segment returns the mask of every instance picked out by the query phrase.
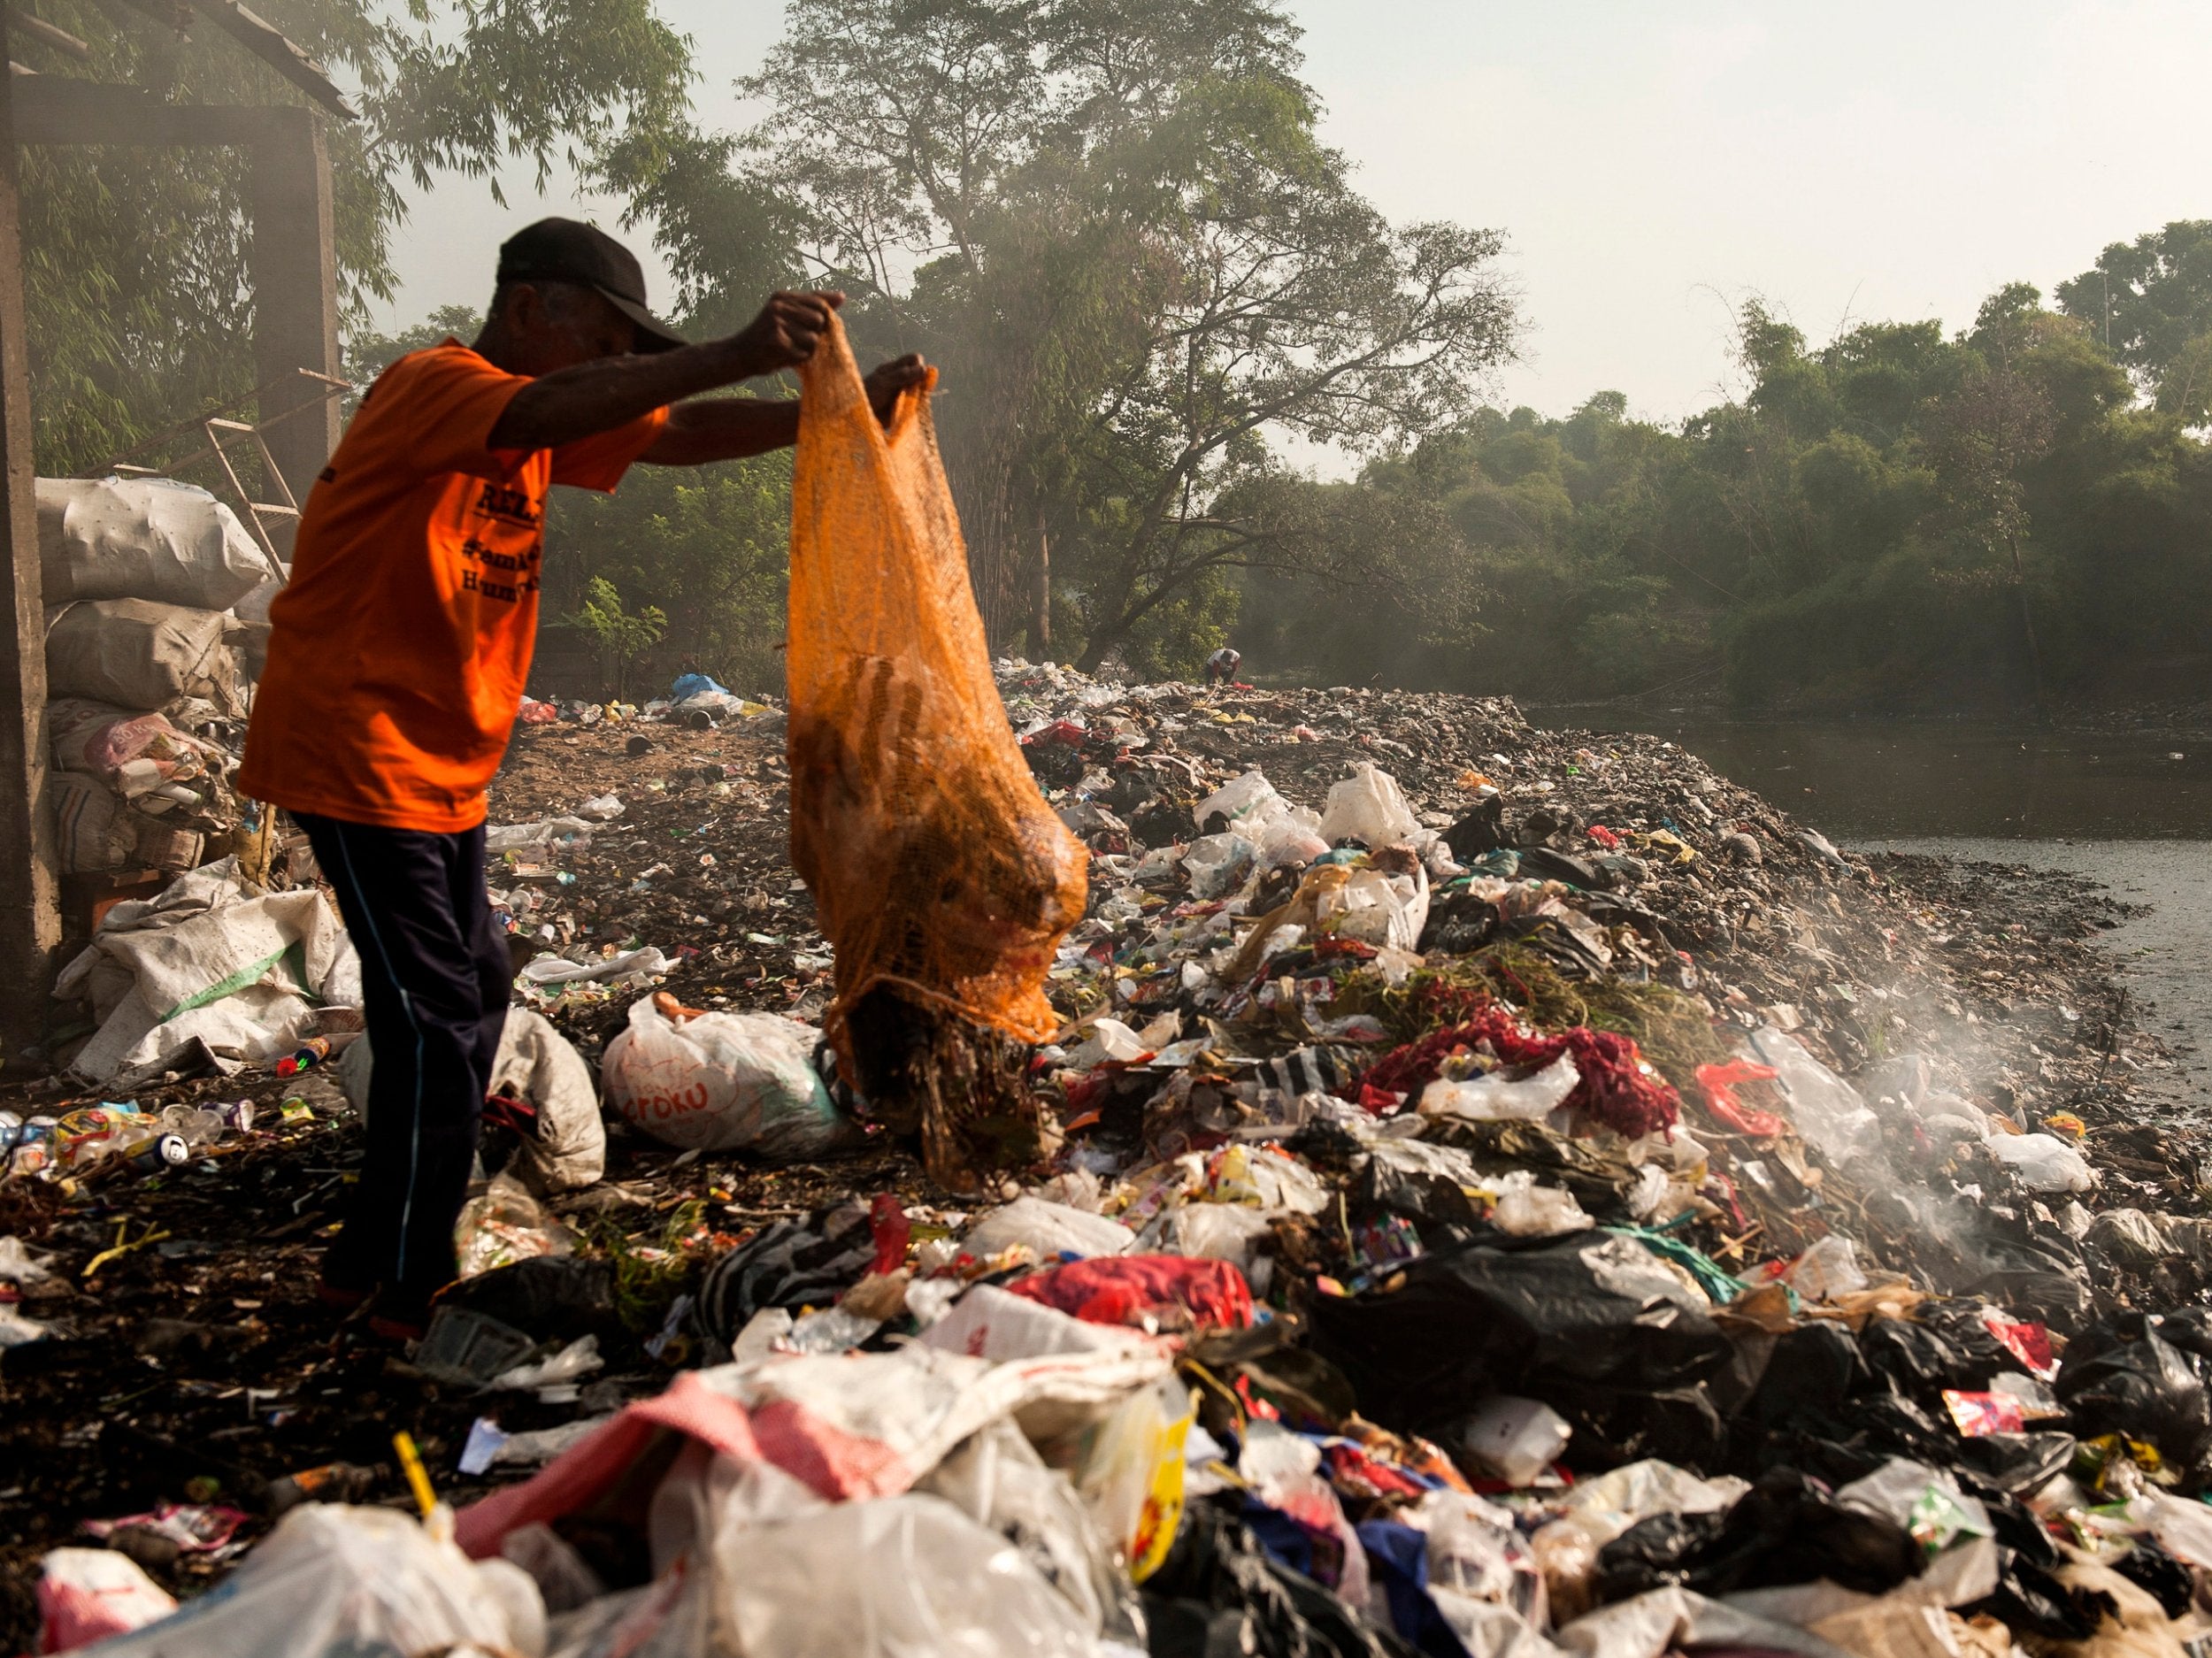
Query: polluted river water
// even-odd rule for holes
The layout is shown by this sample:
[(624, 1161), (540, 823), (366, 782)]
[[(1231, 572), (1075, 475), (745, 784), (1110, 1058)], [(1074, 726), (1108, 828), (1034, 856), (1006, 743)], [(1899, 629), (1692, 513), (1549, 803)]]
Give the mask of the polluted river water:
[(1554, 729), (1653, 733), (1682, 744), (1733, 781), (1753, 788), (1838, 842), (1865, 852), (1892, 849), (2078, 874), (2095, 880), (2139, 913), (2103, 939), (2144, 1009), (2144, 1025), (2172, 1048), (2174, 1070), (2144, 1080), (2151, 1092), (2196, 1115), (2212, 1113), (2212, 741), (2153, 732), (2073, 732), (1941, 722), (1738, 721), (1647, 710), (1550, 706), (1529, 710), (1533, 721)]

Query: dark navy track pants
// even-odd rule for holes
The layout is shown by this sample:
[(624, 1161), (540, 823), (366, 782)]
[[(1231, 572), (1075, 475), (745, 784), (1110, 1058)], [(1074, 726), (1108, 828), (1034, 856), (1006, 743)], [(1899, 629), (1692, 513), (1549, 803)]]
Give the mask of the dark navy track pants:
[(470, 1180), (484, 1103), (511, 991), (512, 975), (505, 938), (492, 916), (485, 886), (485, 830), (448, 834), (401, 830), (297, 814), (363, 963), (366, 1028), (374, 1060), (366, 1113), (365, 1162), (341, 1232), (324, 1258), (325, 1279), (345, 1288), (389, 1287), (406, 1296), (426, 1296), (452, 1280), (456, 1268), (453, 1232)]

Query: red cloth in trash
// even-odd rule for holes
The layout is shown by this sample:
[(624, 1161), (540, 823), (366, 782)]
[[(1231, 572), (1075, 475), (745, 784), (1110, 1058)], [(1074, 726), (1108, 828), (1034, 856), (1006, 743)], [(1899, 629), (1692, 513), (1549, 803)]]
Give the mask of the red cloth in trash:
[(1164, 1328), (1187, 1325), (1200, 1330), (1246, 1328), (1255, 1322), (1249, 1287), (1239, 1268), (1225, 1261), (1175, 1255), (1127, 1255), (1087, 1258), (1051, 1268), (1004, 1286), (1008, 1292), (1094, 1324), (1141, 1327), (1148, 1316)]
[(1601, 1123), (1631, 1140), (1674, 1127), (1679, 1117), (1678, 1099), (1673, 1087), (1645, 1063), (1635, 1042), (1624, 1034), (1578, 1026), (1552, 1035), (1529, 1031), (1504, 1007), (1491, 1005), (1471, 1008), (1463, 1022), (1438, 1030), (1384, 1056), (1359, 1078), (1363, 1101), (1371, 1089), (1417, 1099), (1454, 1052), (1486, 1045), (1503, 1063), (1517, 1066), (1548, 1066), (1563, 1054), (1571, 1054), (1580, 1078), (1563, 1108), (1584, 1118)]

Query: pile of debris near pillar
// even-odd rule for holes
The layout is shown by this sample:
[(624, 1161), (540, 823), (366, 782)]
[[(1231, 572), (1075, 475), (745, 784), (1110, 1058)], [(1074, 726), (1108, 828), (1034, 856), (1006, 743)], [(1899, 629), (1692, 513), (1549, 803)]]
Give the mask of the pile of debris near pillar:
[(1653, 1658), (1673, 1652), (2177, 1657), (2212, 1626), (2212, 1332), (2200, 1140), (2150, 1102), (2165, 1055), (2139, 1029), (2093, 937), (2119, 910), (2066, 877), (1847, 851), (1668, 742), (1534, 730), (1507, 702), (1389, 692), (1118, 684), (1013, 661), (996, 665), (1004, 714), (934, 779), (827, 742), (818, 719), (696, 679), (645, 708), (532, 702), (494, 796), (492, 887), (513, 940), (518, 986), (455, 1284), (418, 1345), (390, 1347), (312, 1299), (314, 1263), (355, 1173), (365, 1070), (352, 949), (305, 860), (218, 861), (107, 914), (64, 979), (45, 1074), (0, 1096), (0, 1635), (27, 1650), (179, 1655), (462, 1649), (548, 1654), (1062, 1654)]

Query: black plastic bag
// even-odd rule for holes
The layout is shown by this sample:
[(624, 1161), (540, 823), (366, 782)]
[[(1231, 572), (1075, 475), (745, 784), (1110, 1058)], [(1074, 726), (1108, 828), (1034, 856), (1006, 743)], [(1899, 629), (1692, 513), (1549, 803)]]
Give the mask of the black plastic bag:
[(1686, 1584), (1698, 1572), (1707, 1553), (1715, 1548), (1727, 1527), (1726, 1511), (1695, 1514), (1665, 1513), (1644, 1519), (1601, 1549), (1592, 1584), (1595, 1603), (1608, 1604), (1657, 1588)]
[(2082, 1261), (2069, 1240), (2061, 1235), (2032, 1239), (1995, 1237), (1978, 1239), (1973, 1247), (1987, 1269), (1970, 1287), (1971, 1293), (2016, 1314), (2034, 1317), (2069, 1336), (2083, 1329), (2093, 1316), (2094, 1302)]
[(1621, 1157), (1606, 1155), (1588, 1141), (1563, 1136), (1541, 1123), (1520, 1119), (1474, 1120), (1442, 1115), (1425, 1120), (1421, 1136), (1424, 1140), (1468, 1150), (1486, 1174), (1525, 1171), (1534, 1172), (1540, 1184), (1562, 1187), (1571, 1194), (1583, 1209), (1602, 1223), (1629, 1218), (1626, 1199), (1637, 1185), (1640, 1171)]
[(620, 1339), (626, 1332), (614, 1303), (614, 1268), (609, 1261), (569, 1255), (532, 1257), (458, 1281), (440, 1294), (439, 1304), (457, 1306), (496, 1320), (541, 1342), (570, 1342), (589, 1333), (607, 1341)]
[(1463, 864), (1472, 864), (1484, 855), (1505, 848), (1509, 844), (1503, 823), (1503, 797), (1499, 794), (1480, 798), (1471, 810), (1444, 831), (1442, 838), (1454, 857)]
[(1151, 1658), (1413, 1658), (1414, 1650), (1394, 1633), (1371, 1625), (1325, 1588), (1269, 1559), (1238, 1520), (1214, 1504), (1201, 1502), (1187, 1508), (1171, 1552), (1142, 1588)]
[[(2086, 1439), (2114, 1432), (2154, 1444), (2165, 1460), (2185, 1473), (2200, 1467), (2212, 1443), (2212, 1405), (2198, 1362), (2161, 1333), (2159, 1318), (2139, 1312), (2124, 1313), (2080, 1336), (2067, 1354), (2054, 1390), (2068, 1409), (2075, 1433)], [(2184, 1324), (2176, 1332), (2194, 1340), (2196, 1329)]]
[(1484, 1393), (1512, 1393), (1543, 1398), (1579, 1385), (1611, 1392), (1656, 1393), (1694, 1385), (1726, 1361), (1729, 1346), (1702, 1305), (1641, 1246), (1626, 1238), (1586, 1232), (1513, 1246), (1509, 1240), (1466, 1245), (1413, 1260), (1385, 1286), (1350, 1298), (1317, 1297), (1311, 1306), (1316, 1348), (1338, 1365), (1356, 1388), (1364, 1416), (1391, 1426), (1417, 1427), (1452, 1421)]
[(2195, 1594), (2193, 1571), (2170, 1554), (2151, 1537), (2139, 1538), (2128, 1553), (2111, 1563), (2112, 1570), (2153, 1595), (2169, 1620), (2179, 1618), (2191, 1607)]
[(1831, 1488), (1793, 1468), (1771, 1470), (1724, 1516), (1657, 1516), (1639, 1524), (1600, 1552), (1600, 1599), (1609, 1600), (1676, 1584), (1715, 1596), (1750, 1589), (1824, 1579), (1863, 1593), (1880, 1594), (1922, 1571), (1925, 1557), (1907, 1530), (1886, 1517), (1840, 1506)]
[(1824, 1321), (1809, 1321), (1783, 1332), (1774, 1339), (1762, 1374), (1738, 1416), (1744, 1430), (1755, 1442), (1776, 1432), (1798, 1428), (1832, 1432), (1842, 1418), (1848, 1399), (1870, 1387), (1872, 1378), (1853, 1332), (1847, 1326)]
[(1573, 1436), (1561, 1461), (1585, 1475), (1605, 1471), (1633, 1461), (1654, 1458), (1691, 1468), (1709, 1468), (1720, 1463), (1728, 1442), (1728, 1427), (1704, 1384), (1658, 1390), (1635, 1386), (1620, 1388), (1554, 1381), (1544, 1400), (1571, 1424)]
[(1985, 1385), (1992, 1365), (1986, 1361), (1977, 1362), (1935, 1330), (1924, 1324), (1903, 1319), (1871, 1319), (1858, 1335), (1858, 1349), (1869, 1370), (1899, 1397), (1909, 1400), (1929, 1411), (1943, 1410), (1942, 1393), (1947, 1389), (1976, 1390)]
[[(1363, 1223), (1382, 1216), (1396, 1216), (1415, 1223), (1426, 1247), (1432, 1248), (1452, 1242), (1468, 1241), (1465, 1234), (1485, 1228), (1463, 1189), (1446, 1176), (1397, 1168), (1378, 1156), (1370, 1157), (1347, 1197), (1352, 1218)], [(1457, 1237), (1449, 1229), (1463, 1229)]]
[(1955, 1447), (1958, 1472), (1976, 1487), (2016, 1496), (2032, 1493), (2070, 1466), (2078, 1444), (2072, 1434), (2056, 1432), (1993, 1434), (1960, 1440)]
[(2110, 1603), (2109, 1597), (2084, 1595), (2065, 1586), (2047, 1570), (2013, 1550), (2001, 1550), (1999, 1586), (1990, 1596), (1956, 1610), (1966, 1618), (1986, 1613), (2001, 1622), (2016, 1635), (2031, 1634), (2055, 1641), (2082, 1641), (2093, 1635)]

